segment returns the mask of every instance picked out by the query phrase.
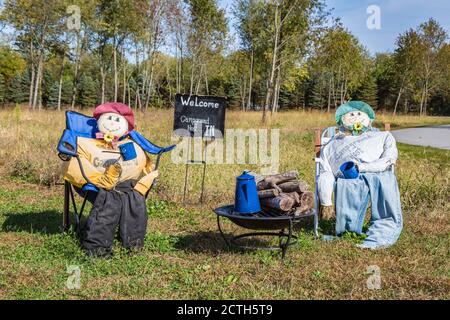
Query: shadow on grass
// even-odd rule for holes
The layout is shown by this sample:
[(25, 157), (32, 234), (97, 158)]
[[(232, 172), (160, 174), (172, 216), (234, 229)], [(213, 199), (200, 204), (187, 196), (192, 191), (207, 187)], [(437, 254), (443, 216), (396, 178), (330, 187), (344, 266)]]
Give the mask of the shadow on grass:
[[(229, 247), (219, 232), (207, 231), (209, 232), (197, 232), (180, 237), (175, 246), (177, 249), (196, 253), (210, 253), (214, 254), (225, 253), (243, 253), (249, 250), (247, 249), (242, 249), (232, 244)], [(267, 245), (267, 241), (255, 238), (250, 238), (245, 240), (239, 240), (239, 244), (258, 247)], [(234, 235), (229, 233), (224, 233), (229, 243)]]
[(332, 220), (324, 220), (320, 221), (319, 226), (321, 232), (326, 235), (333, 235), (335, 234), (336, 226), (336, 220), (334, 219), (330, 219)]
[(56, 234), (61, 232), (61, 224), (62, 214), (55, 210), (45, 210), (47, 211), (36, 212), (14, 213), (7, 213), (3, 215), (6, 217), (0, 229), (5, 232), (24, 232), (46, 234)]
[[(177, 249), (195, 253), (210, 253), (214, 254), (225, 253), (244, 253), (255, 250), (257, 248), (261, 248), (270, 245), (278, 245), (278, 237), (269, 237), (260, 238), (252, 237), (244, 239), (237, 239), (237, 244), (249, 247), (255, 247), (255, 249), (246, 249), (237, 247), (235, 244), (231, 244), (232, 237), (239, 234), (224, 233), (230, 246), (227, 244), (219, 232), (196, 232), (185, 236), (181, 236), (175, 245)], [(241, 233), (252, 232), (252, 230), (248, 230)]]
[[(230, 252), (237, 251), (228, 246), (222, 237), (219, 232), (213, 232), (210, 231), (206, 232), (197, 232), (179, 237), (179, 238), (175, 245), (176, 249), (197, 253), (215, 253)], [(232, 235), (225, 235), (230, 239)]]

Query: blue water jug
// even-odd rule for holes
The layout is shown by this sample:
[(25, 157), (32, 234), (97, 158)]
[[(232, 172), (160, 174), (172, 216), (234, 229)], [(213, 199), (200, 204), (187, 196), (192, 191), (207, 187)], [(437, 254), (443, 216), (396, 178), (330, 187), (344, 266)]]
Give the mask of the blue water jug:
[(236, 179), (235, 204), (235, 211), (241, 214), (251, 214), (259, 212), (261, 210), (255, 179), (253, 175), (248, 174), (248, 171), (244, 171), (242, 175), (238, 176)]

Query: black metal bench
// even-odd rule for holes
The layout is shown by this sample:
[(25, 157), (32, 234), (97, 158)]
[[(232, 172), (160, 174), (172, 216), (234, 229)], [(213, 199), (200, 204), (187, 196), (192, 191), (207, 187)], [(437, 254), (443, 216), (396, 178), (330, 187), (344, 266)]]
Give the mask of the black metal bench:
[[(242, 249), (282, 250), (282, 258), (284, 258), (288, 247), (296, 243), (297, 241), (297, 236), (293, 234), (293, 226), (305, 217), (315, 216), (315, 212), (313, 208), (309, 213), (299, 216), (277, 213), (273, 211), (263, 210), (255, 214), (249, 215), (244, 215), (234, 211), (234, 205), (228, 205), (214, 209), (217, 219), (218, 228), (224, 240), (229, 247), (235, 246)], [(264, 231), (257, 231), (233, 236), (229, 242), (222, 229), (220, 222), (221, 217), (226, 218), (242, 228), (253, 230), (266, 230)], [(254, 237), (260, 237), (263, 236), (279, 237), (279, 246), (263, 246), (243, 245), (238, 242), (239, 239)], [(274, 231), (278, 229), (278, 233)]]

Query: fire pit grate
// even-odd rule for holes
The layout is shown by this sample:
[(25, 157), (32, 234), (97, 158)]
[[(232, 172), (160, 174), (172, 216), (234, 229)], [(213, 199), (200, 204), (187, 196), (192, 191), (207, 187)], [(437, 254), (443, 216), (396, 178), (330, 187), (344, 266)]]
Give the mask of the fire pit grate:
[[(228, 205), (214, 209), (217, 219), (218, 228), (227, 245), (231, 247), (233, 245), (240, 248), (245, 249), (281, 250), (282, 254), (282, 258), (284, 258), (288, 247), (296, 243), (297, 237), (292, 233), (293, 225), (304, 218), (313, 216), (316, 220), (316, 215), (314, 209), (307, 213), (300, 216), (289, 214), (284, 214), (269, 210), (264, 209), (257, 213), (249, 215), (245, 215), (234, 211), (234, 205)], [(240, 235), (234, 236), (229, 241), (223, 232), (220, 222), (221, 218), (227, 218), (237, 225), (246, 229), (255, 230), (278, 230), (278, 232), (257, 232), (245, 233)], [(273, 236), (279, 238), (279, 246), (259, 246), (243, 245), (238, 242), (239, 239), (254, 237), (260, 237), (263, 236)]]

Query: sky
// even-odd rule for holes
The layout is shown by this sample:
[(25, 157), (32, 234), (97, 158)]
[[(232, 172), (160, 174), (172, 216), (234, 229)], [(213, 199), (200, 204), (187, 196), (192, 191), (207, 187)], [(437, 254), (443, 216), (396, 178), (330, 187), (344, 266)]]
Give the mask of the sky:
[[(343, 25), (352, 32), (369, 51), (371, 53), (393, 51), (395, 47), (395, 41), (399, 34), (411, 28), (415, 28), (421, 23), (426, 21), (430, 18), (435, 18), (450, 34), (450, 0), (325, 0), (329, 9), (334, 8), (332, 12), (332, 16), (341, 18)], [(372, 5), (379, 6), (380, 18), (380, 29), (369, 29), (367, 26), (367, 21), (370, 15), (367, 12), (367, 8)], [(230, 11), (233, 0), (219, 0), (220, 5), (227, 9), (228, 16), (231, 17)], [(231, 31), (233, 35), (233, 21), (229, 18)]]

